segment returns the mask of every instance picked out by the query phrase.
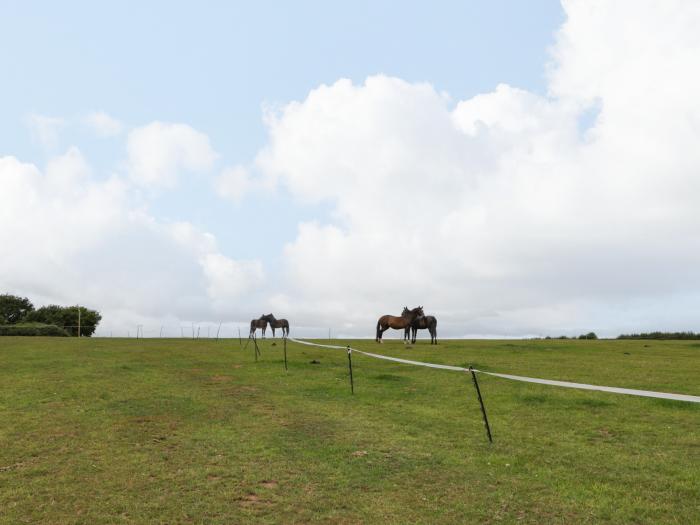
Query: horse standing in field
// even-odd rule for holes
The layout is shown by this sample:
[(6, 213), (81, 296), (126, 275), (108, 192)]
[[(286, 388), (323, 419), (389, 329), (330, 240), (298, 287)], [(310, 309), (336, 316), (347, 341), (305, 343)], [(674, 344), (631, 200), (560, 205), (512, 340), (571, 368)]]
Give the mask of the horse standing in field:
[(262, 331), (262, 337), (264, 340), (268, 321), (263, 314), (259, 319), (255, 319), (251, 320), (250, 325), (250, 329), (249, 338), (254, 337), (256, 331), (259, 327)]
[(283, 337), (287, 337), (289, 334), (289, 322), (285, 319), (276, 319), (272, 313), (262, 316), (268, 321), (273, 332), (273, 339), (275, 336), (275, 328), (281, 328)]
[(428, 329), (431, 337), (431, 344), (437, 344), (437, 336), (436, 331), (437, 321), (434, 316), (420, 316), (413, 321), (410, 326), (406, 328), (404, 339), (408, 338), (409, 332), (412, 332), (411, 337), (411, 343), (415, 345), (417, 330), (420, 329)]
[(405, 307), (400, 317), (389, 315), (385, 315), (379, 318), (376, 328), (376, 341), (381, 344), (382, 341), (382, 336), (383, 332), (390, 328), (397, 329), (407, 329), (416, 318), (424, 315), (422, 305), (411, 310)]

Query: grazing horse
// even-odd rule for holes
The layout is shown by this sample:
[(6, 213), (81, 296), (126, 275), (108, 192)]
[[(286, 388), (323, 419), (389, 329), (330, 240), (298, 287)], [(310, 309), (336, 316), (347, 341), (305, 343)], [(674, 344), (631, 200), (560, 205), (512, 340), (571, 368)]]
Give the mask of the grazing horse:
[(424, 315), (422, 305), (411, 310), (405, 307), (400, 317), (389, 315), (385, 315), (379, 318), (376, 328), (376, 341), (380, 343), (382, 342), (382, 336), (383, 332), (390, 328), (397, 329), (405, 329), (410, 326), (413, 321), (418, 317)]
[(268, 322), (263, 314), (259, 319), (255, 319), (251, 320), (250, 325), (250, 329), (249, 338), (253, 337), (258, 327), (262, 330), (262, 337), (264, 340), (267, 326)]
[(268, 321), (273, 332), (273, 339), (275, 336), (275, 328), (281, 328), (283, 337), (288, 336), (289, 332), (289, 322), (285, 319), (276, 319), (272, 313), (270, 313), (262, 317)]
[(410, 331), (412, 330), (411, 343), (415, 344), (417, 331), (419, 329), (428, 329), (431, 337), (431, 344), (437, 344), (437, 335), (436, 331), (437, 321), (434, 316), (422, 316), (415, 319), (410, 326), (406, 328), (405, 334), (405, 338), (407, 337)]

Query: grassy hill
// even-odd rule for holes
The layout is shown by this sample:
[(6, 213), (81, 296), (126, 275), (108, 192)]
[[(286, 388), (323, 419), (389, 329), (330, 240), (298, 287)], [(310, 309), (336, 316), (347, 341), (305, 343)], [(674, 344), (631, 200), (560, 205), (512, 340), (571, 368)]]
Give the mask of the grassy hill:
[[(345, 353), (288, 343), (289, 371), (284, 372), (281, 340), (261, 342), (262, 358), (255, 363), (252, 345), (243, 351), (237, 340), (24, 338), (0, 339), (0, 523), (616, 523), (693, 523), (700, 515), (700, 405), (514, 382), (480, 375), (480, 383), (496, 442), (488, 444), (470, 376), (463, 373), (424, 369), (354, 355), (355, 396), (350, 394)], [(540, 341), (444, 341), (435, 348), (423, 341), (409, 349), (399, 342), (352, 341), (357, 348), (415, 359), (544, 378), (700, 395), (700, 343), (687, 341)]]

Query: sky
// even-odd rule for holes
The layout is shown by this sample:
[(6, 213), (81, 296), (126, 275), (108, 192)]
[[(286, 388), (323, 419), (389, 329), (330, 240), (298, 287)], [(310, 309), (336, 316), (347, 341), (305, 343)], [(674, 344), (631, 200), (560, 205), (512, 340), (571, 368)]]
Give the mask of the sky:
[(179, 335), (194, 325), (229, 336), (265, 312), (289, 319), (294, 336), (373, 337), (377, 317), (419, 305), (438, 318), (438, 333), (444, 337), (504, 337), (576, 335), (593, 331), (603, 336), (651, 330), (700, 330), (699, 215), (695, 202), (700, 188), (700, 69), (700, 6), (691, 1), (517, 1), (478, 2), (148, 2), (92, 3), (0, 2), (0, 292), (27, 296), (36, 304), (82, 304), (104, 314), (98, 335), (133, 335), (140, 324), (146, 334)]

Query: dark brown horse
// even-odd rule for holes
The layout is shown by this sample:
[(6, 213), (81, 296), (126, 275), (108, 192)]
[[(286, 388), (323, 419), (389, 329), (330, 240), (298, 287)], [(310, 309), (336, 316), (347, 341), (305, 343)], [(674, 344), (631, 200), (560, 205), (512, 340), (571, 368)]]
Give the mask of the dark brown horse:
[(262, 337), (264, 340), (267, 326), (268, 322), (263, 314), (259, 319), (255, 319), (251, 320), (250, 325), (250, 329), (249, 338), (252, 338), (259, 327), (262, 331)]
[(436, 331), (437, 321), (434, 316), (422, 316), (415, 319), (407, 329), (406, 327), (405, 336), (406, 340), (410, 330), (412, 332), (411, 337), (411, 343), (415, 344), (416, 338), (417, 330), (422, 329), (428, 329), (431, 337), (431, 344), (437, 344), (437, 335)]
[(275, 328), (281, 328), (283, 337), (288, 336), (289, 332), (289, 322), (285, 319), (276, 319), (272, 313), (262, 316), (268, 321), (273, 332), (273, 339), (275, 336)]
[(411, 310), (405, 307), (400, 317), (389, 315), (385, 315), (379, 318), (376, 329), (376, 341), (380, 343), (382, 342), (382, 336), (383, 332), (390, 328), (397, 329), (405, 329), (410, 326), (413, 321), (418, 317), (424, 315), (422, 305)]

